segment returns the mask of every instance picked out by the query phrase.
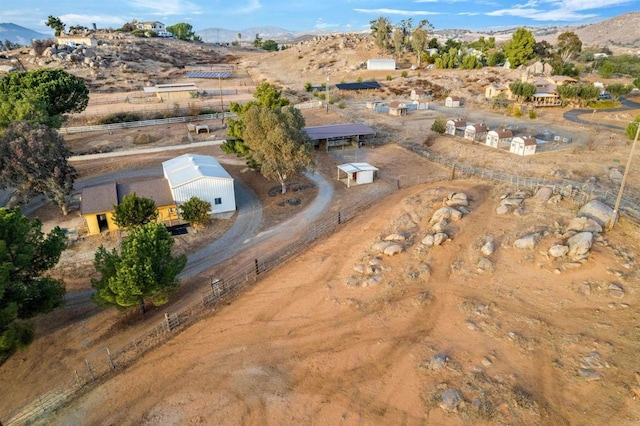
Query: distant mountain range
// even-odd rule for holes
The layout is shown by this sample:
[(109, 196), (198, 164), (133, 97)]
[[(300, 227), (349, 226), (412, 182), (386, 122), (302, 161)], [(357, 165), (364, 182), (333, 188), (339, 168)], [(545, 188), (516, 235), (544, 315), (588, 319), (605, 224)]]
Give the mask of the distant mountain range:
[(18, 25), (11, 23), (0, 23), (0, 43), (2, 43), (6, 40), (26, 46), (31, 45), (31, 39), (45, 39), (54, 37), (50, 34), (40, 33)]
[(210, 43), (228, 43), (236, 41), (243, 42), (253, 42), (257, 34), (262, 40), (273, 40), (281, 43), (292, 42), (301, 38), (324, 34), (330, 34), (335, 32), (329, 31), (311, 30), (307, 31), (297, 32), (290, 31), (279, 27), (271, 26), (263, 26), (259, 27), (252, 27), (241, 30), (231, 30), (220, 28), (208, 28), (196, 32), (201, 37), (203, 41)]

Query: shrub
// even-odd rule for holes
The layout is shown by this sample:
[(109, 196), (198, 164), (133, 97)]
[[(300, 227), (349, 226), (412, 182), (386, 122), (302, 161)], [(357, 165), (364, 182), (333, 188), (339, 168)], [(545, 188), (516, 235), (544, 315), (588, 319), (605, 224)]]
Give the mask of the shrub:
[(514, 117), (518, 118), (522, 117), (523, 113), (519, 106), (515, 106), (513, 112)]
[(99, 121), (99, 124), (107, 124), (122, 123), (127, 122), (140, 121), (141, 117), (137, 114), (125, 112), (120, 112), (118, 113), (111, 114)]
[(408, 76), (408, 71), (404, 70), (406, 71), (402, 71), (401, 75), (403, 78), (407, 78)]
[(337, 104), (338, 108), (343, 109), (344, 109), (346, 108), (346, 104), (344, 100), (342, 100)]
[(392, 76), (391, 75), (387, 75), (386, 78), (387, 81), (391, 81), (392, 80)]
[(535, 110), (529, 110), (528, 115), (530, 119), (534, 119), (537, 118), (537, 114), (536, 114)]
[(312, 90), (312, 83), (310, 82), (306, 82), (304, 86), (305, 93), (306, 92), (311, 92)]
[(356, 80), (356, 82), (360, 83), (364, 80), (363, 79), (360, 75)]
[(211, 211), (211, 203), (203, 200), (197, 197), (192, 197), (187, 201), (179, 206), (180, 212), (183, 219), (191, 223), (196, 228), (200, 228), (205, 226), (209, 220), (209, 211)]
[(446, 119), (443, 117), (437, 117), (431, 127), (431, 130), (435, 132), (440, 134), (444, 134), (446, 131)]

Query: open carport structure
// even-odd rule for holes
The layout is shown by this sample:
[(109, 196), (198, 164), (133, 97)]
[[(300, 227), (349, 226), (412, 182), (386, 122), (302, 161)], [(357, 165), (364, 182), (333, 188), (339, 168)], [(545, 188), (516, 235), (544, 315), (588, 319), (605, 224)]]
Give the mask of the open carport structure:
[(341, 124), (321, 126), (307, 127), (303, 129), (313, 142), (315, 148), (319, 148), (323, 147), (327, 151), (332, 149), (351, 145), (360, 147), (372, 142), (376, 134), (374, 130), (368, 126), (358, 123), (351, 123), (347, 124)]

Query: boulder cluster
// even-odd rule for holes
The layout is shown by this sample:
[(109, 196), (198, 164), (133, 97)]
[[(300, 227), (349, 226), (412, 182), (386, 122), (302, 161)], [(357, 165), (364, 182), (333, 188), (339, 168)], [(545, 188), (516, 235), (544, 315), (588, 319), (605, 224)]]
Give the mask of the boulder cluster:
[(109, 66), (109, 62), (104, 58), (97, 54), (93, 48), (82, 45), (77, 45), (73, 46), (62, 44), (55, 44), (45, 49), (39, 57), (34, 49), (30, 50), (30, 55), (39, 67), (53, 63), (63, 63), (79, 65), (90, 68), (105, 68)]

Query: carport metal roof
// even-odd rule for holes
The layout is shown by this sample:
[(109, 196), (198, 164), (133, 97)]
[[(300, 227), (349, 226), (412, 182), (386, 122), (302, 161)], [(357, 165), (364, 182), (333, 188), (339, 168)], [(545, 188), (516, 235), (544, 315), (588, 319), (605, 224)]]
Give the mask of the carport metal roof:
[(378, 171), (379, 169), (367, 163), (347, 163), (336, 166), (341, 170), (346, 173), (351, 174), (363, 171)]
[(371, 127), (358, 123), (349, 123), (347, 124), (341, 124), (321, 126), (307, 127), (303, 129), (312, 140), (317, 140), (339, 138), (364, 135), (375, 135), (376, 133)]

